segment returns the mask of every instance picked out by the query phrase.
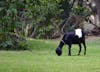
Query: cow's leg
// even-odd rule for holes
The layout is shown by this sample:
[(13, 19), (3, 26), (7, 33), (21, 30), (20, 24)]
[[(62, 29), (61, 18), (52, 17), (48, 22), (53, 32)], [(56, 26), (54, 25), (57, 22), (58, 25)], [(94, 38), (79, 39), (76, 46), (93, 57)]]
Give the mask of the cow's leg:
[(68, 47), (68, 56), (71, 56), (71, 44), (69, 44)]
[(81, 43), (79, 43), (79, 50), (78, 55), (80, 55), (82, 46), (81, 47)]
[(86, 55), (86, 45), (84, 40), (83, 44), (84, 48), (84, 55)]

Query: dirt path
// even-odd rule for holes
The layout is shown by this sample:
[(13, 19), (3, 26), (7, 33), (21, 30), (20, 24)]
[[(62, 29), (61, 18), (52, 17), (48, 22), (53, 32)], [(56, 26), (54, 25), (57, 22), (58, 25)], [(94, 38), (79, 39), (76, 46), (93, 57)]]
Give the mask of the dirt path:
[(100, 40), (100, 36), (87, 36), (86, 39), (86, 41), (91, 41)]

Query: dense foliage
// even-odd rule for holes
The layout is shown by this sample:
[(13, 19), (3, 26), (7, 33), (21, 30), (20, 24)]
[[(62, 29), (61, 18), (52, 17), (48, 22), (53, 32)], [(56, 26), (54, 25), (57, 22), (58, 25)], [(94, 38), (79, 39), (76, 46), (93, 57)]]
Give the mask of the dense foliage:
[[(73, 4), (74, 2), (69, 1), (71, 0), (0, 0), (0, 48), (4, 48), (17, 49), (19, 48), (26, 49), (26, 42), (25, 38), (27, 37), (38, 38), (46, 38), (44, 39), (51, 38), (56, 38), (60, 36), (62, 32), (61, 31), (61, 30), (64, 26), (62, 22), (70, 17), (70, 15), (80, 15), (85, 16), (89, 15), (89, 12), (85, 9), (87, 8), (80, 6), (82, 5), (77, 6), (78, 4), (74, 7), (73, 8)], [(71, 26), (72, 25), (68, 25), (70, 26), (64, 27), (68, 30)]]
[(4, 0), (0, 1), (0, 49), (13, 50), (20, 50), (27, 49), (27, 46), (26, 41), (23, 35), (23, 33), (17, 34), (16, 29), (19, 28), (20, 29), (23, 25), (19, 19), (18, 17), (18, 13), (21, 12), (17, 9), (20, 9), (18, 7), (23, 4), (20, 4), (20, 1), (11, 0), (7, 0), (3, 1)]

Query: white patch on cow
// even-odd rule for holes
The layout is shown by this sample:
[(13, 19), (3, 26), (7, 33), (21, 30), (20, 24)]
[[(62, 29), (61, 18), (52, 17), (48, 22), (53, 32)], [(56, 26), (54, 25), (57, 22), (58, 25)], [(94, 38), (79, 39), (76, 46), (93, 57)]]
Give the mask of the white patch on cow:
[(80, 29), (75, 29), (75, 35), (77, 35), (80, 39), (82, 36), (82, 30)]

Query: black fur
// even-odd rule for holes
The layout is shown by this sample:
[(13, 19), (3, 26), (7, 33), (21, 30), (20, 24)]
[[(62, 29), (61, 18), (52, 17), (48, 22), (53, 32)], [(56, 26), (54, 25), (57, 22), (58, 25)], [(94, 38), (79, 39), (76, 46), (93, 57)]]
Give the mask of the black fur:
[(71, 56), (71, 48), (72, 44), (78, 44), (79, 46), (79, 50), (78, 55), (80, 55), (81, 49), (82, 48), (81, 43), (83, 44), (84, 48), (84, 55), (86, 55), (86, 49), (85, 38), (85, 34), (82, 30), (82, 37), (80, 39), (76, 34), (75, 36), (75, 31), (71, 31), (69, 32), (68, 32), (63, 36), (62, 41), (60, 41), (59, 45), (56, 49), (56, 53), (58, 56), (62, 55), (62, 48), (64, 44), (67, 44), (68, 46), (68, 55)]
[(62, 50), (58, 47), (56, 50), (56, 52), (58, 56), (62, 55)]

